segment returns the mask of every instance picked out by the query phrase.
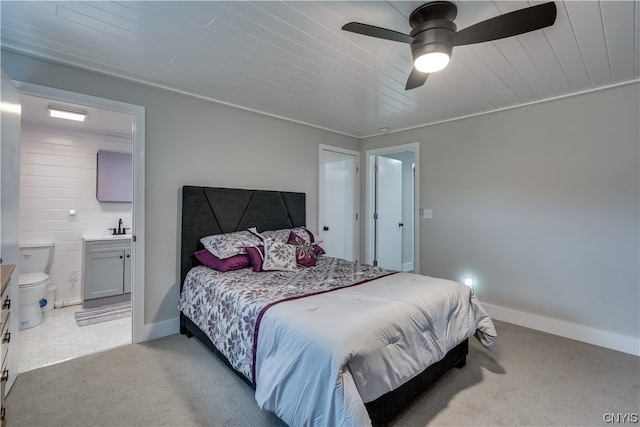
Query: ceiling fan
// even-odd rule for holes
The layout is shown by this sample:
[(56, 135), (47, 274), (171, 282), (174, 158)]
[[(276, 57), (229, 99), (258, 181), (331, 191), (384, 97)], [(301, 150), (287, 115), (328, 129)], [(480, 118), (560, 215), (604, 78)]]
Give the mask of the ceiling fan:
[(411, 44), (414, 67), (405, 86), (406, 91), (424, 85), (429, 74), (439, 71), (447, 66), (454, 46), (458, 46), (485, 42), (518, 35), (553, 25), (556, 19), (557, 11), (555, 3), (550, 2), (518, 10), (491, 18), (458, 31), (453, 21), (457, 14), (457, 8), (453, 3), (446, 1), (433, 1), (420, 6), (410, 14), (409, 23), (412, 29), (409, 35), (392, 30), (356, 22), (351, 22), (342, 26), (343, 30), (368, 36)]

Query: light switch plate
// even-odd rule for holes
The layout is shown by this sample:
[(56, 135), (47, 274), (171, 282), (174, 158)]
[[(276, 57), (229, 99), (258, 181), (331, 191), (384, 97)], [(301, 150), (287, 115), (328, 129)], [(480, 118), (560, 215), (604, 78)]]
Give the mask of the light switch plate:
[(422, 213), (422, 218), (425, 219), (432, 219), (433, 216), (432, 209), (421, 209)]

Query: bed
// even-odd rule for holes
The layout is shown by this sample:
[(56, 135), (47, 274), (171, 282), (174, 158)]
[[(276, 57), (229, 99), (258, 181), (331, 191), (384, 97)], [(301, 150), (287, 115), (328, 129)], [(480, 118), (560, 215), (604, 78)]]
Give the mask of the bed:
[[(495, 336), (493, 324), (468, 288), (449, 281), (387, 270), (320, 255), (312, 266), (293, 271), (257, 273), (248, 267), (222, 273), (201, 265), (193, 254), (204, 249), (200, 238), (253, 229), (260, 235), (271, 230), (304, 229), (306, 218), (305, 193), (208, 187), (184, 186), (182, 190), (182, 211), (180, 329), (182, 334), (201, 340), (255, 391), (257, 404), (262, 408), (273, 412), (290, 425), (386, 425), (423, 392), (453, 367), (461, 368), (465, 365), (469, 337), (475, 335), (485, 346), (492, 348)], [(428, 353), (408, 353), (425, 351), (424, 330), (433, 327), (427, 323), (416, 326), (420, 333), (403, 324), (398, 306), (387, 305), (388, 293), (403, 306), (413, 305), (424, 296), (410, 292), (422, 292), (428, 282), (434, 293), (445, 295), (450, 304), (436, 303), (432, 295), (425, 296), (424, 306), (435, 306), (425, 320), (447, 331), (446, 337), (437, 337)], [(218, 304), (218, 312), (232, 313), (213, 319), (211, 306)], [(240, 287), (243, 293), (237, 301), (227, 295)], [(281, 283), (285, 293), (277, 297), (279, 291), (271, 280)], [(301, 291), (303, 283), (311, 283), (309, 290)], [(323, 280), (316, 279), (315, 274), (322, 274)], [(422, 307), (417, 307), (418, 314), (426, 310)], [(414, 315), (409, 323), (417, 323)]]

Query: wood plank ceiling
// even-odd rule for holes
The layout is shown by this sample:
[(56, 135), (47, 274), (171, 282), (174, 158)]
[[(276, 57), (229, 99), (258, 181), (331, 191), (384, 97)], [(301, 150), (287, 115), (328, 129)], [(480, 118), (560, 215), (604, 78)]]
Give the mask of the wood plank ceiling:
[[(153, 85), (357, 137), (379, 134), (382, 127), (399, 130), (638, 80), (640, 76), (640, 4), (636, 1), (557, 1), (558, 17), (554, 26), (519, 36), (487, 43), (455, 47), (450, 65), (444, 71), (430, 76), (425, 86), (408, 92), (403, 89), (412, 66), (409, 45), (341, 31), (341, 26), (352, 20), (409, 33), (408, 15), (423, 2), (399, 2), (223, 1), (25, 2), (1, 1), (1, 40), (3, 48)], [(458, 30), (488, 18), (542, 2), (538, 1), (457, 1), (458, 15), (455, 21)]]

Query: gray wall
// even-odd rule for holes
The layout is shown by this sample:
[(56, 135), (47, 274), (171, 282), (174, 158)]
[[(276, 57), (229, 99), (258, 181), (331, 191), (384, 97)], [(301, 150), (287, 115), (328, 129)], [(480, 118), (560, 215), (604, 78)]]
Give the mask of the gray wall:
[(422, 274), (461, 280), (468, 274), (476, 278), (476, 292), (485, 303), (637, 338), (639, 334), (639, 224), (640, 188), (639, 83), (627, 85), (556, 100), (362, 140), (361, 150), (420, 142), (420, 207), (433, 209), (433, 219), (420, 219), (420, 265)]
[(203, 185), (282, 190), (307, 192), (307, 224), (317, 230), (318, 146), (324, 144), (350, 149), (357, 149), (358, 140), (329, 132), (205, 101), (156, 88), (40, 60), (2, 50), (2, 67), (12, 79), (138, 105), (146, 107), (145, 182), (146, 201), (145, 208), (146, 241), (145, 250), (145, 325), (178, 317), (177, 302), (179, 293), (177, 259), (179, 217), (179, 189), (184, 185)]

